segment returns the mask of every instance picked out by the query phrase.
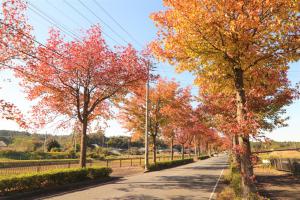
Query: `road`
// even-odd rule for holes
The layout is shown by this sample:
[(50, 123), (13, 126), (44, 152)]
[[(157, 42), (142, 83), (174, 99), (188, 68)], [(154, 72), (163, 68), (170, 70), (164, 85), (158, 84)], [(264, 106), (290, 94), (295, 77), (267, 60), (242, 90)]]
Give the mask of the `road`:
[(228, 156), (224, 155), (219, 156), (178, 167), (155, 172), (144, 173), (122, 178), (120, 180), (110, 183), (90, 188), (80, 191), (75, 191), (49, 197), (42, 199), (61, 200), (130, 200), (134, 199), (147, 200), (160, 200), (164, 199), (175, 200), (191, 200), (195, 199), (200, 200), (215, 199), (215, 195), (213, 192), (215, 189), (221, 173), (226, 166)]

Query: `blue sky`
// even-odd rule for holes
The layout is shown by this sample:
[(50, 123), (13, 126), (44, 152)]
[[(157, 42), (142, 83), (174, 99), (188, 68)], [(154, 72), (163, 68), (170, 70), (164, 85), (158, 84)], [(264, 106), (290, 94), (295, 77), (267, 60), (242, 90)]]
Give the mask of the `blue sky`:
[[(132, 43), (137, 49), (141, 49), (141, 45), (144, 46), (156, 37), (156, 29), (149, 17), (150, 13), (163, 9), (161, 0), (152, 1), (148, 0), (95, 0), (101, 6), (128, 32), (131, 36), (127, 35), (105, 12), (98, 7), (94, 0), (80, 0), (89, 10), (82, 5), (79, 0), (29, 0), (29, 4), (28, 17), (30, 22), (34, 28), (34, 33), (38, 41), (43, 42), (47, 39), (49, 28), (54, 26), (50, 21), (67, 31), (68, 35), (66, 35), (68, 39), (73, 39), (71, 34), (80, 35), (80, 30), (88, 28), (93, 24), (100, 23), (105, 34), (104, 36), (107, 42), (110, 46), (119, 45), (126, 45), (125, 41)], [(289, 127), (278, 129), (267, 135), (277, 140), (293, 140), (300, 141), (300, 101), (296, 101), (294, 104), (287, 108), (290, 118), (289, 123)], [(28, 111), (31, 103), (26, 100), (24, 95), (19, 87), (17, 82), (13, 80), (10, 73), (6, 72), (0, 75), (12, 81), (6, 80), (1, 83), (2, 88), (0, 92), (1, 97), (14, 103), (25, 111)], [(188, 72), (179, 74), (175, 73), (174, 68), (164, 63), (158, 63), (156, 72), (163, 77), (174, 78), (181, 82), (182, 86), (192, 85), (194, 77)], [(114, 120), (109, 123), (109, 127), (106, 132), (107, 135), (112, 135), (129, 134), (124, 131), (118, 122)], [(293, 84), (300, 81), (300, 62), (291, 64), (291, 68), (289, 73), (289, 77)], [(19, 129), (14, 122), (9, 122), (4, 120), (0, 120), (0, 129)], [(43, 18), (37, 14), (38, 10), (42, 11)], [(192, 91), (195, 95), (198, 89), (193, 87)], [(40, 131), (45, 133), (45, 130)], [(58, 134), (58, 132), (52, 131), (53, 132)], [(133, 36), (134, 40), (130, 37)]]

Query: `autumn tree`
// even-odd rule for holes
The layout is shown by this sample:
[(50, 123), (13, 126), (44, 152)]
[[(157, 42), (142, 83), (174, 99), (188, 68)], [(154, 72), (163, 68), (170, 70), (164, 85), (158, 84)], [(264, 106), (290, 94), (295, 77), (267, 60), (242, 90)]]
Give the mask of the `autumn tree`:
[[(149, 129), (149, 135), (152, 141), (153, 147), (153, 161), (156, 162), (157, 141), (158, 137), (162, 136), (162, 133), (165, 133), (164, 129), (169, 122), (170, 118), (169, 118), (171, 110), (176, 103), (176, 98), (180, 98), (178, 97), (181, 96), (182, 89), (179, 88), (179, 84), (174, 81), (169, 81), (159, 78), (155, 86), (150, 88), (150, 94), (149, 98), (150, 102), (149, 111), (150, 122)], [(133, 133), (133, 138), (138, 138), (142, 137), (144, 133), (145, 123), (145, 88), (141, 87), (132, 94), (129, 98), (125, 99), (120, 111), (120, 119), (124, 125), (124, 129), (125, 128)]]
[[(168, 9), (155, 13), (151, 16), (159, 29), (158, 39), (153, 43), (152, 48), (158, 57), (168, 60), (172, 64), (176, 64), (179, 71), (187, 70), (195, 72), (199, 78), (208, 74), (213, 74), (213, 80), (223, 82), (224, 85), (228, 85), (235, 94), (235, 102), (236, 118), (238, 126), (242, 126), (247, 119), (247, 113), (246, 106), (248, 100), (246, 96), (245, 85), (245, 80), (250, 69), (255, 69), (259, 74), (261, 65), (276, 69), (286, 67), (290, 61), (295, 61), (299, 59), (299, 52), (296, 51), (299, 46), (299, 23), (297, 11), (298, 8), (297, 1), (291, 0), (257, 1), (231, 0), (227, 1), (207, 0), (191, 0), (187, 1), (173, 0), (163, 0), (164, 4)], [(250, 160), (250, 149), (249, 134), (242, 132), (238, 133), (238, 140), (243, 150), (241, 157), (241, 167), (243, 190), (243, 195), (246, 199), (254, 188), (252, 180), (253, 171)]]
[(5, 65), (11, 65), (13, 60), (19, 59), (23, 59), (27, 57), (23, 52), (30, 52), (33, 44), (33, 38), (31, 34), (32, 27), (28, 23), (26, 18), (25, 13), (27, 7), (26, 3), (22, 0), (3, 0), (1, 4), (1, 10), (0, 15), (1, 13), (0, 26), (0, 62), (5, 68)]
[(298, 97), (297, 88), (292, 88), (287, 78), (287, 73), (286, 69), (279, 70), (275, 68), (261, 67), (259, 72), (254, 69), (248, 71), (247, 78), (245, 81), (245, 88), (247, 100), (246, 111), (247, 109), (247, 118), (241, 126), (238, 126), (236, 122), (235, 101), (235, 94), (233, 91), (229, 93), (227, 89), (219, 83), (210, 84), (210, 87), (223, 87), (223, 91), (214, 91), (207, 87), (203, 87), (200, 93), (200, 98), (206, 113), (211, 115), (216, 123), (214, 125), (216, 128), (226, 134), (232, 140), (233, 146), (233, 150), (236, 151), (236, 159), (237, 161), (241, 150), (237, 138), (240, 131), (244, 132), (255, 138), (259, 138), (265, 131), (270, 131), (276, 128), (285, 126), (286, 118), (281, 115), (285, 113), (284, 106), (291, 104), (293, 100)]
[(81, 143), (80, 166), (85, 168), (86, 164), (87, 133), (89, 125), (96, 120), (105, 119), (109, 118), (111, 105), (124, 95), (140, 81), (146, 81), (146, 60), (139, 56), (138, 52), (131, 47), (133, 46), (120, 47), (115, 50), (110, 49), (104, 41), (100, 27), (96, 25), (87, 30), (82, 40), (70, 41), (66, 41), (58, 30), (50, 30), (50, 37), (45, 45), (37, 46), (35, 57), (28, 60), (25, 67), (20, 67), (16, 70), (17, 74), (22, 80), (22, 85), (30, 100), (36, 100), (38, 103), (33, 110), (36, 115), (40, 117), (41, 124), (51, 121), (58, 116), (62, 116), (72, 122), (79, 122), (81, 129)]
[[(171, 156), (171, 160), (173, 160), (174, 153), (173, 148), (174, 144), (174, 140), (179, 136), (181, 129), (179, 131), (179, 125), (185, 123), (187, 119), (191, 117), (190, 115), (192, 111), (191, 106), (192, 99), (191, 92), (189, 87), (185, 87), (187, 88), (178, 88), (170, 100), (170, 103), (165, 106), (164, 111), (166, 120), (162, 128), (162, 135), (165, 141), (170, 142)], [(182, 137), (184, 138), (183, 134)]]
[[(27, 56), (19, 51), (30, 52), (33, 42), (31, 34), (31, 26), (27, 22), (25, 14), (26, 8), (26, 3), (22, 0), (3, 0), (1, 3), (0, 17), (1, 15), (0, 24), (0, 70), (9, 69), (13, 67), (13, 62), (20, 59), (26, 59)], [(21, 127), (25, 127), (26, 125), (23, 117), (20, 111), (11, 103), (7, 102), (3, 100), (0, 100), (0, 117), (4, 119), (16, 121)]]

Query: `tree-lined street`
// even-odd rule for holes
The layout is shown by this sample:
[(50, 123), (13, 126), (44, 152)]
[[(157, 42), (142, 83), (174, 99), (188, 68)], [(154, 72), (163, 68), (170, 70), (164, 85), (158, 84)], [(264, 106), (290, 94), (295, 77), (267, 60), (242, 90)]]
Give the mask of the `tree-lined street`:
[[(14, 123), (14, 132), (8, 124), (3, 124), (6, 134), (0, 137), (0, 169), (13, 172), (10, 176), (0, 175), (0, 196), (39, 192), (47, 197), (47, 189), (57, 193), (62, 185), (73, 189), (74, 184), (81, 186), (109, 181), (111, 176), (115, 176), (113, 162), (121, 168), (127, 162), (128, 166), (134, 167), (133, 158), (137, 158), (141, 167), (149, 173), (128, 177), (126, 173), (119, 175), (127, 177), (106, 185), (53, 197), (63, 199), (212, 199), (227, 162), (230, 166), (225, 178), (227, 185), (218, 196), (218, 200), (253, 200), (266, 199), (259, 191), (254, 168), (273, 167), (277, 170), (286, 170), (296, 176), (299, 172), (300, 162), (295, 144), (291, 153), (275, 157), (271, 154), (257, 154), (252, 151), (257, 147), (264, 147), (267, 151), (274, 148), (265, 148), (270, 141), (267, 135), (289, 125), (289, 116), (300, 116), (286, 109), (300, 102), (300, 78), (298, 69), (300, 56), (300, 34), (299, 3), (294, 0), (164, 0), (152, 2), (114, 1), (107, 2), (98, 0), (85, 1), (81, 0), (2, 0), (0, 10), (0, 71), (5, 75), (0, 80), (0, 122)], [(299, 128), (298, 121), (291, 133), (297, 135)], [(279, 168), (277, 163), (289, 164), (287, 169)], [(227, 152), (219, 158), (212, 155)], [(3, 86), (10, 91), (1, 93)], [(285, 143), (281, 147), (287, 147), (292, 144)], [(11, 89), (13, 96), (8, 97)], [(117, 140), (111, 136), (120, 136)], [(171, 157), (163, 161), (162, 157)], [(291, 139), (285, 136), (285, 141)]]

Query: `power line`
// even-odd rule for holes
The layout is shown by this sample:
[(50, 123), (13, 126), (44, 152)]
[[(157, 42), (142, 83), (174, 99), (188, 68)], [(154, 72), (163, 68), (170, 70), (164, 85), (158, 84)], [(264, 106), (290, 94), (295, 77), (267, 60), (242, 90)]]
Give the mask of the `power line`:
[[(67, 5), (79, 15), (89, 23), (92, 24), (94, 23), (91, 21), (76, 8), (65, 0), (63, 0), (66, 5)], [(103, 31), (103, 34), (112, 40), (116, 43), (120, 45), (121, 47), (121, 44), (109, 35), (107, 34)]]
[(128, 42), (119, 34), (108, 24), (99, 17), (97, 17), (99, 16), (85, 4), (80, 0), (77, 1), (90, 12), (100, 21), (105, 25), (116, 35), (126, 44), (130, 43)]
[(69, 21), (70, 21), (79, 27), (81, 27), (81, 25), (80, 25), (74, 20), (59, 8), (51, 3), (51, 1), (47, 0), (46, 1), (46, 2), (61, 14), (65, 17), (69, 19)]
[[(76, 40), (80, 40), (80, 37), (78, 35), (71, 31), (63, 25), (62, 25), (55, 20), (44, 12), (31, 3), (28, 2), (29, 6), (30, 5), (29, 9), (46, 21), (56, 27), (60, 30), (62, 31), (69, 36), (75, 39)], [(74, 36), (71, 36), (72, 35)]]
[(141, 47), (143, 48), (143, 45), (136, 39), (116, 20), (105, 8), (100, 5), (100, 3), (95, 0), (93, 0), (97, 7), (98, 7), (112, 20), (124, 31), (127, 35)]

